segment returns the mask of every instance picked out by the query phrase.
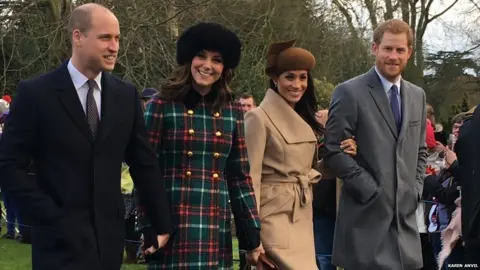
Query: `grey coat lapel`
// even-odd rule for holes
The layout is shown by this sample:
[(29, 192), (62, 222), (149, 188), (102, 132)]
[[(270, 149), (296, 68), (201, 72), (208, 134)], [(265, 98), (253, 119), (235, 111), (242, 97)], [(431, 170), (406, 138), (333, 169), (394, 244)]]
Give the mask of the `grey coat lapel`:
[(384, 119), (388, 125), (395, 138), (398, 138), (398, 133), (393, 114), (390, 107), (388, 98), (384, 90), (380, 80), (374, 68), (373, 68), (366, 74), (367, 78), (367, 84), (370, 88), (369, 91), (376, 104)]
[(410, 114), (409, 106), (408, 106), (412, 101), (411, 93), (411, 89), (409, 87), (404, 81), (402, 78), (401, 85), (401, 91), (402, 121), (402, 126), (399, 137), (400, 141), (404, 136), (407, 130), (409, 122)]

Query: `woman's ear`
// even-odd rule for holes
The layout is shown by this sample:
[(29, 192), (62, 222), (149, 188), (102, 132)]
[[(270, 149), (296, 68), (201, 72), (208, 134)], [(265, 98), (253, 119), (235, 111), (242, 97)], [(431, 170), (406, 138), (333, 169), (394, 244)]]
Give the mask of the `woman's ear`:
[(279, 80), (278, 76), (275, 76), (271, 77), (271, 78), (276, 88), (278, 85), (278, 80)]

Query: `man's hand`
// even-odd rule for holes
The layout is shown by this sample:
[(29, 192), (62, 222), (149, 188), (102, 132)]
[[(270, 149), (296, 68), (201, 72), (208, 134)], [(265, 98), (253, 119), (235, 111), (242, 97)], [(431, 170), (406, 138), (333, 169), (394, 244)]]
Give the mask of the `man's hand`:
[(256, 266), (258, 263), (258, 259), (261, 254), (265, 254), (265, 251), (261, 243), (257, 248), (251, 251), (248, 251), (246, 254), (246, 259), (248, 263), (252, 266)]

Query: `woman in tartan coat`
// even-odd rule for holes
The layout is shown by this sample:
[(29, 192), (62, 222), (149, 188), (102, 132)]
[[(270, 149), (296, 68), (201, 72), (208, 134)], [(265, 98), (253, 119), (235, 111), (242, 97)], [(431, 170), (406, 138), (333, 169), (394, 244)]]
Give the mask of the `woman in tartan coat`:
[[(241, 44), (236, 35), (219, 24), (201, 23), (187, 29), (177, 41), (177, 61), (180, 67), (173, 72), (162, 89), (147, 105), (145, 117), (149, 139), (157, 154), (171, 204), (174, 229), (170, 240), (164, 248), (147, 257), (148, 269), (232, 269), (233, 262), (232, 253), (231, 216), (230, 205), (235, 216), (240, 218), (242, 226), (237, 229), (240, 247), (248, 251), (250, 260), (260, 254), (260, 226), (245, 145), (243, 114), (228, 87), (233, 75), (233, 69), (239, 64)], [(140, 226), (146, 238), (154, 234), (148, 232), (148, 220), (145, 220), (140, 206)]]

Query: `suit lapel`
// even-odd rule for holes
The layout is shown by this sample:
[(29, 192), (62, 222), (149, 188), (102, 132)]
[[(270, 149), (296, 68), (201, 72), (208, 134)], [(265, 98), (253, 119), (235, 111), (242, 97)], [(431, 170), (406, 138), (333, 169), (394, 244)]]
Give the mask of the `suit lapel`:
[(382, 85), (380, 79), (377, 74), (374, 68), (373, 68), (366, 74), (367, 78), (367, 84), (370, 88), (369, 87), (369, 91), (377, 106), (393, 135), (397, 138), (398, 134), (397, 128), (395, 122), (388, 98)]
[(101, 119), (98, 132), (97, 137), (95, 141), (99, 142), (106, 139), (112, 125), (115, 121), (117, 98), (118, 98), (117, 84), (110, 74), (106, 72), (103, 72), (102, 77), (102, 86)]
[(67, 66), (68, 60), (58, 69), (57, 68), (58, 75), (56, 76), (58, 81), (56, 82), (58, 87), (57, 90), (59, 94), (59, 98), (65, 110), (72, 120), (91, 143), (94, 140), (87, 122), (85, 113), (82, 106), (76, 90), (73, 83), (69, 72), (68, 71)]
[(400, 141), (404, 136), (407, 130), (410, 116), (409, 117), (410, 111), (408, 107), (408, 104), (410, 104), (412, 99), (411, 96), (411, 92), (407, 85), (404, 82), (402, 78), (401, 85), (401, 91), (402, 121), (402, 126), (399, 137)]

